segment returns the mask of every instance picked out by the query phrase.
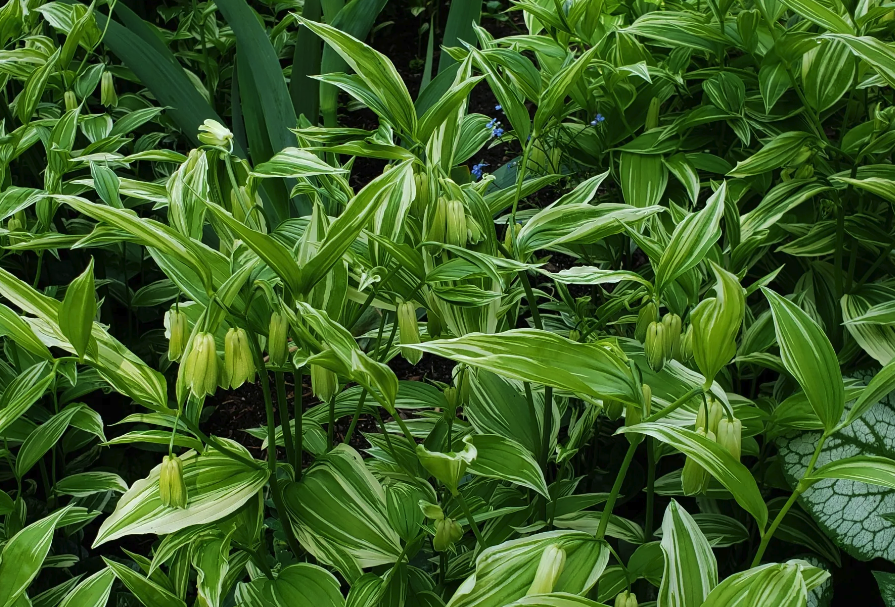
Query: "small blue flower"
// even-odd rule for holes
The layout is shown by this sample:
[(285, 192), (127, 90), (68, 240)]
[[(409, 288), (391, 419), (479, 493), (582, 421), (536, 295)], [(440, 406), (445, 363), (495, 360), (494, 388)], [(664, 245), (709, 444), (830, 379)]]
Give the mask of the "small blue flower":
[(494, 109), (497, 111), (502, 111), (502, 107), (499, 103), (498, 105), (495, 105)]
[(484, 166), (485, 167), (489, 166), (488, 163), (483, 162), (473, 165), (471, 173), (477, 180), (482, 178)]
[(500, 123), (496, 118), (492, 118), (486, 125), (486, 128), (491, 129), (493, 129), (500, 125)]
[(492, 137), (498, 138), (502, 136), (504, 133), (504, 129), (497, 127), (492, 130)]
[(593, 126), (597, 126), (600, 123), (604, 122), (605, 118), (602, 114), (598, 113), (597, 113), (594, 119), (589, 123)]

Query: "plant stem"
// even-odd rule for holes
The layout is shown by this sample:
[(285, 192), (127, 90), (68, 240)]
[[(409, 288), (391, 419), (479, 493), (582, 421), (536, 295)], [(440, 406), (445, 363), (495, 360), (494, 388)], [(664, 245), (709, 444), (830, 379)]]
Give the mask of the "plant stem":
[(694, 387), (669, 406), (653, 414), (642, 421), (642, 423), (649, 423), (654, 422), (665, 417), (682, 406), (692, 398), (703, 391), (703, 387)]
[(274, 411), (267, 371), (265, 367), (257, 337), (254, 332), (248, 331), (249, 340), (259, 374), (265, 406), (268, 430), (268, 438), (267, 436), (269, 482), (271, 490), (271, 495), (281, 521), (288, 545), (296, 557), (302, 552), (293, 531), (282, 497), (277, 475), (277, 456), (275, 438), (275, 428)]
[(820, 437), (814, 453), (802, 478), (790, 497), (782, 508), (778, 513), (767, 532), (763, 534), (760, 545), (752, 562), (750, 568), (757, 566), (760, 562), (766, 550), (770, 540), (792, 506), (800, 496), (808, 487), (803, 480), (813, 472), (818, 459), (828, 435), (825, 433)]
[(485, 541), (483, 537), (463, 495), (458, 491), (456, 495), (460, 503), (469, 524), (477, 541), (477, 545), (483, 548), (485, 547)]
[(294, 444), (290, 427), (284, 373), (279, 371), (275, 373), (278, 407), (280, 416), (281, 428), (286, 454), (287, 462), (295, 469), (296, 465)]
[(302, 402), (303, 394), (303, 373), (299, 370), (294, 371), (294, 400), (293, 413), (295, 421), (294, 436), (294, 451), (296, 459), (296, 480), (300, 480), (302, 475), (303, 445), (303, 406)]
[(654, 438), (646, 436), (647, 454), (647, 478), (646, 503), (645, 538), (647, 542), (652, 541), (654, 534), (654, 510), (656, 470), (655, 451)]
[(631, 443), (625, 455), (609, 497), (605, 505), (596, 534), (596, 539), (603, 539), (611, 517), (612, 512), (628, 469), (633, 459), (638, 443)]

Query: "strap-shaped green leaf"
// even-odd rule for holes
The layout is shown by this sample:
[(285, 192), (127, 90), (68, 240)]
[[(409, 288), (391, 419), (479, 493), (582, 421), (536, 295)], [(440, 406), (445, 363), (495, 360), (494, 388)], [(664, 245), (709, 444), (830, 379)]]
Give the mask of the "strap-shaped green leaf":
[(660, 587), (658, 602), (667, 607), (699, 607), (718, 582), (718, 572), (717, 563), (710, 544), (695, 521), (676, 501), (672, 500), (666, 509), (662, 525), (661, 549), (664, 554), (664, 570)]
[(661, 293), (664, 287), (701, 262), (711, 247), (721, 236), (720, 221), (724, 211), (724, 203), (727, 191), (726, 180), (708, 200), (701, 211), (688, 215), (677, 225), (656, 269), (656, 289)]
[(546, 498), (550, 499), (547, 485), (540, 467), (531, 452), (514, 440), (495, 434), (477, 434), (472, 436), (472, 443), (475, 447), (477, 452), (476, 459), (469, 465), (469, 472), (475, 475), (503, 480), (535, 490)]
[(834, 2), (827, 5), (816, 0), (780, 0), (790, 9), (805, 18), (828, 30), (832, 33), (843, 34), (853, 34), (855, 28), (847, 14), (843, 16), (833, 11), (829, 6), (835, 6)]
[[(92, 338), (91, 334), (97, 306), (93, 272), (94, 262), (92, 257), (84, 272), (71, 283), (66, 290), (65, 296), (60, 308), (59, 323), (60, 329), (82, 360), (85, 355)], [(94, 340), (93, 346), (95, 350), (96, 345)]]
[(810, 476), (805, 478), (804, 482), (811, 484), (822, 479), (840, 479), (860, 482), (895, 489), (895, 460), (887, 457), (877, 456), (855, 456), (830, 462), (812, 472)]
[(471, 333), (458, 338), (426, 342), (407, 346), (500, 374), (505, 377), (547, 385), (598, 398), (613, 398), (630, 404), (640, 404), (640, 390), (628, 365), (615, 353), (608, 348), (597, 344), (573, 342), (556, 334), (536, 329), (518, 329), (496, 334)]
[(103, 569), (85, 579), (64, 598), (58, 607), (106, 607), (110, 595), (112, 585), (116, 578), (114, 572), (108, 568)]
[(832, 430), (840, 420), (845, 406), (844, 386), (836, 353), (824, 331), (797, 305), (766, 288), (762, 288), (771, 306), (777, 339), (783, 363), (802, 388), (816, 414), (828, 431)]
[(63, 508), (29, 525), (14, 535), (6, 544), (0, 554), (0, 606), (12, 607), (25, 592), (29, 585), (37, 576), (52, 544), (53, 533), (59, 520), (69, 509)]
[(740, 505), (754, 517), (760, 529), (764, 529), (767, 523), (767, 508), (753, 476), (744, 465), (732, 457), (728, 451), (713, 441), (689, 429), (657, 423), (643, 423), (637, 425), (621, 428), (618, 432), (645, 434), (671, 446), (691, 458), (706, 470), (726, 488)]

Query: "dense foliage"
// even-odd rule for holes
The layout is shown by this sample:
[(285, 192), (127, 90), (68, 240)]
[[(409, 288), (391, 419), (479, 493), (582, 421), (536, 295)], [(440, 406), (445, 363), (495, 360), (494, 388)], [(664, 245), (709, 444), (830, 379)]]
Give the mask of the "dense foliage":
[[(895, 562), (895, 225), (895, 55), (893, 6), (881, 0), (516, 1), (505, 12), (499, 2), (251, 1), (145, 3), (9, 0), (0, 10), (0, 245), (0, 448), (0, 606), (406, 607), (690, 607), (831, 605), (837, 571), (856, 561)], [(421, 44), (419, 95), (410, 95), (405, 68), (363, 41), (387, 28), (410, 27)], [(895, 574), (879, 569), (873, 594), (895, 606)], [(238, 409), (261, 411), (258, 427), (239, 425)]]

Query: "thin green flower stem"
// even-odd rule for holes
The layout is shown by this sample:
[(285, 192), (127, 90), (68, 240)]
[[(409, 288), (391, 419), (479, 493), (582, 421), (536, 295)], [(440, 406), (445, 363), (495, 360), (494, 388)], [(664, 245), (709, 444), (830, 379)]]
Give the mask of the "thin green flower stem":
[(595, 537), (599, 540), (604, 538), (612, 513), (628, 469), (632, 461), (639, 443), (635, 442), (630, 444), (617, 475), (609, 497), (604, 507)]
[(258, 470), (265, 470), (264, 466), (252, 458), (247, 458), (224, 446), (216, 437), (205, 434), (188, 416), (184, 416), (181, 420), (187, 428), (201, 441), (216, 448), (221, 454), (253, 469)]
[[(367, 388), (363, 388), (359, 400), (347, 432), (344, 442), (349, 444), (353, 435), (365, 402), (368, 392)], [(376, 344), (373, 351), (375, 360), (382, 362), (379, 354), (380, 346), (385, 323), (386, 315), (382, 314), (377, 335)], [(391, 333), (385, 349), (386, 354), (389, 351), (394, 341), (397, 323), (393, 322), (392, 332)]]
[(296, 463), (293, 438), (289, 422), (289, 416), (286, 393), (285, 380), (284, 372), (277, 371), (275, 374), (278, 407), (280, 416), (281, 426), (287, 461), (295, 470)]
[(294, 436), (294, 451), (296, 459), (296, 463), (295, 476), (296, 480), (300, 480), (302, 475), (303, 445), (303, 375), (301, 370), (296, 370), (293, 375), (294, 387), (294, 396), (293, 413), (295, 421)]
[(269, 480), (273, 501), (279, 515), (287, 542), (294, 555), (298, 556), (302, 552), (293, 531), (283, 500), (277, 476), (277, 454), (276, 449), (274, 411), (267, 371), (261, 353), (256, 334), (252, 331), (248, 331), (249, 342), (255, 359), (255, 365), (259, 372), (267, 419), (268, 464)]
[(486, 546), (485, 541), (472, 514), (464, 497), (461, 492), (457, 491), (456, 496), (459, 501), (470, 526), (476, 539), (477, 545), (484, 549)]
[(329, 412), (329, 416), (327, 432), (327, 451), (331, 451), (334, 445), (335, 410), (335, 402), (338, 394), (333, 394), (328, 403)]
[(755, 556), (749, 568), (755, 567), (760, 563), (770, 541), (770, 540), (792, 506), (801, 495), (809, 486), (804, 480), (813, 472), (825, 442), (830, 434), (824, 433), (819, 439), (814, 453), (802, 478), (788, 500), (775, 518), (768, 530), (763, 535)]
[(652, 541), (654, 534), (654, 516), (656, 468), (655, 453), (655, 446), (653, 437), (646, 436), (647, 454), (647, 477), (646, 500), (645, 538), (647, 542)]
[(657, 421), (665, 417), (682, 406), (693, 397), (703, 392), (703, 387), (694, 387), (669, 406), (651, 415), (642, 421), (641, 423), (649, 423)]

